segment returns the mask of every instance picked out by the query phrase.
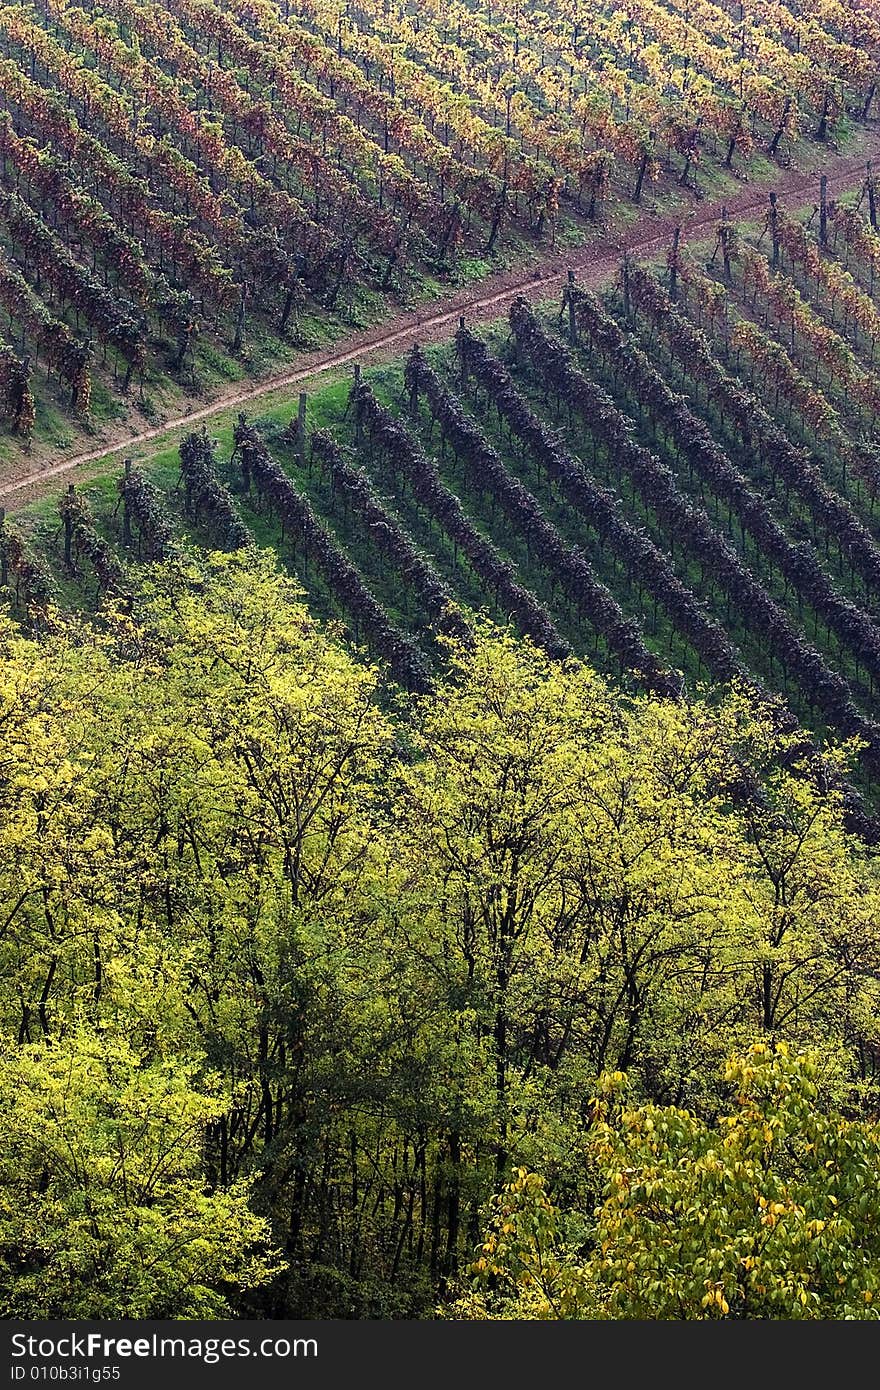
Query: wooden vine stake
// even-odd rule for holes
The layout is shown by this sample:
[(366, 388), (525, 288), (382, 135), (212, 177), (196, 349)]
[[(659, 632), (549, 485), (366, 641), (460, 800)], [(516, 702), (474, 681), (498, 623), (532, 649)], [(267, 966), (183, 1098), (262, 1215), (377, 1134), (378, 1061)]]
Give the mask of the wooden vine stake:
[[(127, 489), (123, 487), (123, 540), (126, 545), (130, 545), (132, 540), (131, 525), (127, 493)], [(129, 457), (124, 460), (124, 477), (126, 480), (130, 478), (132, 469), (132, 461)]]
[(730, 240), (730, 228), (728, 220), (728, 211), (726, 206), (722, 208), (721, 231), (721, 246), (725, 277), (729, 283), (731, 279)]
[(778, 228), (778, 218), (777, 195), (773, 190), (769, 195), (770, 206), (768, 216), (768, 224), (771, 235), (772, 245), (772, 269), (777, 270), (779, 266), (779, 254), (780, 246)]
[[(68, 570), (72, 570), (72, 554), (73, 520), (71, 506), (64, 510), (63, 520), (64, 528), (64, 556), (65, 564)], [(72, 503), (75, 491), (74, 484), (69, 482), (67, 490), (68, 500)]]
[(678, 225), (674, 230), (671, 253), (669, 262), (670, 274), (669, 290), (670, 296), (673, 300), (677, 300), (679, 256), (679, 250), (681, 229)]

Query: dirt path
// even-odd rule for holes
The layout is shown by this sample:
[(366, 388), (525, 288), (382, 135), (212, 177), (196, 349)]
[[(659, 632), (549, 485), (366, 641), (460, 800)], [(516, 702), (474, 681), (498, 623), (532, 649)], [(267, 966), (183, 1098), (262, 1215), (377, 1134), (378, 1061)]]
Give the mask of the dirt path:
[[(685, 216), (658, 216), (644, 211), (622, 237), (598, 239), (579, 249), (541, 254), (530, 272), (523, 268), (500, 273), (449, 297), (441, 310), (428, 306), (402, 314), (372, 329), (351, 335), (343, 344), (302, 356), (296, 367), (246, 387), (236, 386), (218, 394), (207, 404), (157, 426), (52, 464), (27, 470), (26, 461), (19, 476), (0, 482), (0, 498), (20, 506), (43, 490), (43, 484), (85, 465), (128, 452), (180, 429), (189, 428), (229, 409), (243, 406), (286, 387), (293, 387), (318, 374), (339, 369), (357, 360), (397, 354), (417, 341), (438, 341), (452, 337), (462, 314), (471, 321), (498, 318), (520, 292), (543, 298), (562, 287), (569, 269), (573, 269), (581, 282), (594, 288), (612, 276), (625, 251), (647, 257), (666, 246), (676, 225), (681, 225), (683, 241), (700, 239), (721, 216), (722, 203), (695, 204)], [(763, 210), (770, 187), (785, 201), (818, 199), (819, 172), (779, 171), (771, 181), (746, 185), (723, 201), (731, 217), (743, 218)], [(824, 165), (830, 198), (856, 186), (864, 176), (867, 158), (880, 158), (880, 133), (867, 140), (859, 156), (831, 156)]]

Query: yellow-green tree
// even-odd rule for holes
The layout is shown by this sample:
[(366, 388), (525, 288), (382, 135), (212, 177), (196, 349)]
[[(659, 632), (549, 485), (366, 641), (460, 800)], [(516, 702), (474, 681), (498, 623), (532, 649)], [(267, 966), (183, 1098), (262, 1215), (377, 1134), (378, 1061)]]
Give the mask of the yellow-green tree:
[(204, 1181), (203, 1148), (208, 1124), (224, 1110), (223, 1100), (202, 1092), (191, 1067), (171, 1057), (146, 1058), (132, 1050), (125, 1039), (79, 1029), (54, 1042), (6, 1047), (0, 1060), (0, 1104), (6, 1117), (0, 1155), (0, 1312), (6, 1318), (213, 1318), (229, 1313), (228, 1296), (264, 1285), (279, 1269), (268, 1222), (250, 1209), (248, 1187), (242, 1183), (208, 1191)]
[(453, 1316), (476, 1317), (692, 1319), (713, 1318), (807, 1319), (876, 1318), (880, 1286), (880, 1128), (872, 1123), (850, 1120), (818, 1105), (818, 1058), (762, 1042), (728, 1061), (724, 1079), (736, 1089), (736, 1109), (711, 1124), (683, 1108), (614, 1103), (624, 1077), (608, 1076), (588, 1145), (604, 1186), (586, 1252), (566, 1247), (566, 1219), (550, 1199), (543, 1179), (521, 1168), (493, 1205), (493, 1218), (474, 1266), (478, 1290), (451, 1309)]

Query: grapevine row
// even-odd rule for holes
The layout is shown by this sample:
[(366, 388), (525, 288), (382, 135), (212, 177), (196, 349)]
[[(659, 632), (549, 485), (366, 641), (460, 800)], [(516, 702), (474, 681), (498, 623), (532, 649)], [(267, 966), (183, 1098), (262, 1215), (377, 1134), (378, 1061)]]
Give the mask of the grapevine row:
[[(131, 544), (136, 535), (138, 553), (143, 558), (153, 560), (165, 559), (171, 554), (173, 546), (173, 528), (165, 508), (163, 494), (141, 471), (126, 463), (124, 472), (117, 482), (123, 511), (123, 538), (126, 544)], [(132, 522), (136, 529), (136, 534), (132, 529)]]
[(145, 362), (143, 327), (133, 306), (101, 285), (89, 271), (74, 260), (63, 244), (17, 195), (0, 190), (0, 220), (13, 244), (18, 247), (20, 257), (50, 284), (63, 304), (72, 308), (94, 329), (100, 340), (111, 345), (121, 353), (127, 363), (126, 388), (131, 369), (141, 369)]
[(190, 321), (193, 313), (192, 297), (187, 291), (174, 291), (161, 273), (157, 274), (145, 262), (140, 244), (117, 225), (117, 220), (106, 211), (97, 199), (75, 186), (64, 173), (59, 160), (46, 150), (38, 148), (33, 141), (23, 139), (15, 132), (9, 114), (0, 112), (0, 155), (5, 165), (11, 164), (18, 177), (16, 192), (20, 192), (22, 179), (32, 191), (31, 201), (41, 208), (53, 207), (55, 217), (55, 230), (77, 238), (101, 257), (105, 265), (115, 274), (118, 284), (126, 286), (143, 309), (154, 312), (161, 323), (169, 323), (176, 330)]
[(198, 520), (206, 518), (214, 534), (225, 549), (231, 550), (246, 548), (252, 544), (251, 534), (239, 516), (229, 490), (218, 478), (216, 470), (215, 445), (203, 428), (201, 433), (189, 433), (181, 442), (179, 449), (181, 476), (184, 485), (186, 514)]
[(626, 385), (636, 399), (667, 428), (687, 462), (739, 518), (741, 526), (751, 534), (761, 553), (772, 558), (799, 598), (801, 594), (874, 677), (880, 678), (880, 634), (864, 612), (839, 594), (807, 544), (794, 545), (766, 508), (766, 504), (713, 438), (706, 425), (695, 416), (684, 400), (670, 389), (645, 353), (625, 334), (592, 294), (572, 284), (568, 290), (577, 324), (624, 375)]
[(19, 271), (0, 253), (0, 303), (14, 324), (29, 337), (47, 362), (71, 388), (71, 405), (85, 413), (89, 406), (91, 387), (89, 367), (90, 349), (75, 338), (67, 324), (53, 316), (35, 294)]
[(29, 440), (35, 424), (35, 400), (31, 389), (29, 361), (20, 357), (9, 345), (0, 344), (0, 414), (9, 421), (14, 432)]
[(850, 392), (875, 415), (880, 409), (880, 389), (873, 375), (860, 367), (850, 346), (816, 313), (787, 275), (773, 275), (764, 256), (750, 248), (744, 252), (743, 291), (747, 294), (751, 288), (753, 308), (759, 295), (777, 320), (788, 328), (793, 346), (796, 333), (805, 344), (817, 378), (819, 365), (824, 366), (831, 382), (840, 381), (847, 396)]
[(71, 486), (59, 499), (59, 513), (64, 527), (65, 545), (65, 561), (69, 569), (73, 570), (78, 559), (82, 557), (88, 562), (98, 582), (98, 592), (111, 593), (123, 589), (125, 579), (125, 568), (113, 548), (96, 530), (91, 510), (86, 499)]
[(394, 567), (425, 610), (441, 630), (463, 642), (470, 641), (470, 629), (447, 586), (434, 567), (414, 546), (399, 522), (376, 495), (366, 472), (351, 465), (330, 433), (321, 429), (311, 436), (312, 451), (329, 478), (334, 493), (338, 493), (347, 504), (355, 508), (372, 544)]
[(564, 544), (556, 528), (544, 516), (536, 499), (519, 481), (511, 476), (501, 459), (444, 385), (418, 348), (414, 348), (406, 364), (406, 381), (413, 399), (424, 394), (434, 420), (438, 421), (444, 437), (467, 468), (473, 486), (491, 489), (510, 521), (524, 534), (527, 544), (535, 547), (540, 564), (553, 573), (625, 670), (634, 671), (647, 687), (667, 696), (680, 693), (680, 684), (646, 647), (637, 624), (627, 619), (609, 590), (595, 578), (585, 557)]
[(18, 528), (0, 513), (0, 586), (13, 588), (16, 601), (26, 612), (34, 623), (39, 624), (44, 621), (48, 610), (55, 598), (54, 585), (47, 566), (41, 557), (33, 553)]
[(545, 332), (526, 301), (519, 297), (511, 307), (510, 321), (518, 346), (542, 380), (577, 411), (635, 484), (643, 498), (673, 537), (680, 538), (699, 563), (709, 566), (714, 580), (737, 607), (744, 622), (760, 631), (771, 653), (781, 661), (784, 670), (794, 673), (805, 695), (827, 720), (846, 735), (859, 735), (871, 745), (871, 757), (880, 755), (880, 732), (858, 712), (846, 680), (830, 669), (821, 654), (795, 631), (783, 612), (744, 566), (730, 544), (714, 530), (706, 514), (680, 492), (671, 469), (632, 439), (631, 433), (607, 393), (588, 378), (573, 364), (569, 352)]
[(699, 658), (720, 682), (746, 673), (725, 632), (675, 574), (668, 560), (640, 527), (633, 526), (621, 513), (619, 502), (612, 492), (596, 484), (579, 461), (573, 459), (533, 412), (512, 381), (509, 373), (480, 339), (462, 325), (456, 337), (457, 349), (466, 372), (484, 388), (500, 416), (521, 440), (569, 504), (579, 512), (598, 535), (599, 541), (619, 558), (630, 576), (635, 575), (664, 607), (676, 629), (685, 636)]
[(309, 561), (314, 564), (326, 583), (367, 636), (378, 656), (387, 663), (396, 679), (409, 690), (427, 691), (429, 680), (425, 659), (413, 641), (394, 626), (357, 571), (316, 516), (310, 504), (295, 488), (286, 474), (269, 452), (257, 430), (242, 415), (234, 428), (235, 456), (239, 460), (245, 489), (249, 492), (253, 483), (259, 497), (271, 508)]
[(376, 398), (368, 384), (355, 382), (352, 397), (359, 429), (366, 429), (372, 442), (381, 449), (395, 472), (402, 474), (410, 486), (417, 503), (424, 507), (466, 557), (477, 575), (493, 594), (498, 605), (515, 617), (519, 627), (552, 657), (561, 658), (569, 655), (569, 648), (560, 636), (543, 606), (516, 581), (512, 564), (502, 559), (493, 545), (477, 531), (464, 512), (459, 501), (440, 480), (435, 464), (422, 453), (403, 423), (394, 417)]
[(689, 375), (705, 386), (710, 397), (730, 424), (734, 425), (747, 451), (754, 446), (757, 454), (765, 459), (774, 473), (806, 503), (817, 523), (838, 543), (853, 567), (876, 592), (880, 592), (880, 550), (849, 504), (839, 497), (825, 483), (805, 452), (795, 447), (775, 423), (757, 399), (725, 372), (715, 357), (706, 334), (682, 315), (652, 274), (637, 265), (628, 269), (627, 292), (631, 305), (662, 333), (673, 355)]
[(59, 93), (51, 92), (29, 79), (17, 63), (0, 57), (0, 92), (8, 105), (19, 113), (19, 120), (33, 129), (67, 164), (88, 172), (89, 179), (102, 190), (106, 200), (117, 207), (121, 218), (132, 224), (158, 255), (161, 269), (170, 261), (187, 284), (193, 286), (216, 307), (231, 302), (233, 291), (231, 271), (224, 265), (215, 247), (200, 233), (187, 226), (183, 219), (155, 205), (148, 182), (134, 175), (124, 160), (113, 154), (105, 145), (81, 126)]

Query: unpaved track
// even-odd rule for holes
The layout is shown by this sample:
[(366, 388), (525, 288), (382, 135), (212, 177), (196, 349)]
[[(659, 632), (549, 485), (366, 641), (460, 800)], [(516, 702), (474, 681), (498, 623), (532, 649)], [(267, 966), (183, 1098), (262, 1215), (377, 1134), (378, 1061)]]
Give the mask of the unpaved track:
[[(462, 314), (471, 321), (498, 318), (519, 293), (541, 298), (561, 289), (570, 268), (584, 285), (596, 287), (612, 276), (624, 252), (651, 257), (668, 243), (677, 224), (684, 241), (699, 239), (719, 220), (723, 203), (697, 204), (680, 218), (643, 212), (622, 237), (597, 239), (578, 249), (540, 254), (531, 271), (522, 267), (495, 275), (447, 298), (442, 309), (427, 307), (398, 315), (378, 327), (352, 335), (334, 347), (301, 356), (296, 367), (246, 387), (231, 387), (215, 396), (210, 403), (142, 432), (105, 443), (92, 451), (64, 458), (57, 463), (28, 470), (26, 459), (18, 475), (0, 482), (0, 498), (20, 506), (44, 490), (44, 484), (87, 464), (122, 454), (181, 429), (189, 428), (232, 408), (243, 406), (286, 387), (293, 387), (320, 373), (337, 370), (355, 361), (398, 353), (418, 341), (440, 341), (452, 337)], [(818, 199), (820, 172), (779, 171), (771, 181), (746, 185), (723, 201), (731, 217), (743, 218), (762, 211), (771, 187), (786, 201)], [(836, 196), (857, 185), (864, 177), (867, 158), (880, 158), (880, 135), (874, 134), (858, 156), (832, 156), (821, 170), (828, 176), (828, 197)]]

